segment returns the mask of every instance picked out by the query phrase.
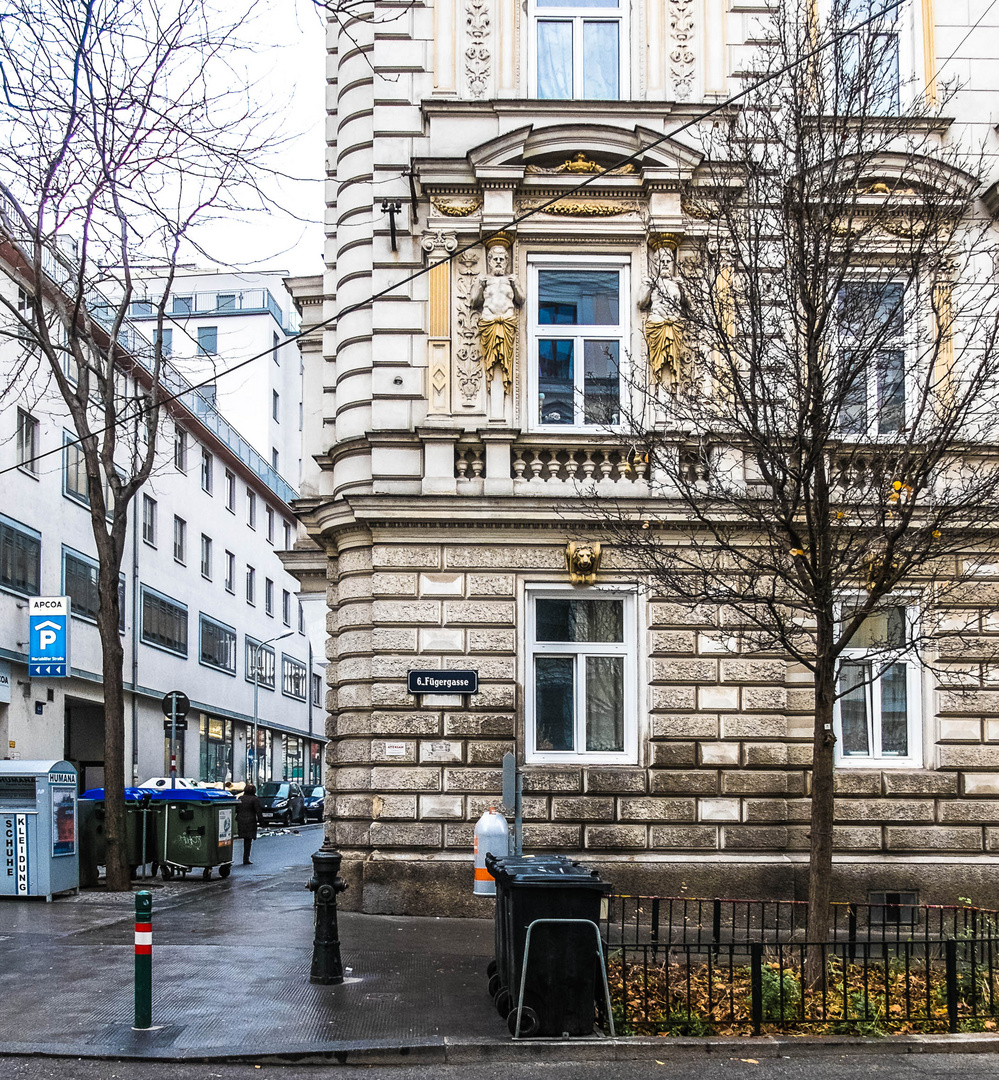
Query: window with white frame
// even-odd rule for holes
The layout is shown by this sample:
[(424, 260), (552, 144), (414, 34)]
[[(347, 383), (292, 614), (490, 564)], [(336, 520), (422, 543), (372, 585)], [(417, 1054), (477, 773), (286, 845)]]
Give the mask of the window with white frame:
[(173, 536), (173, 556), (175, 561), (182, 564), (186, 564), (186, 547), (187, 525), (186, 521), (175, 515), (174, 517)]
[(224, 586), (227, 592), (231, 593), (235, 593), (235, 554), (228, 550), (225, 550), (225, 575)]
[(89, 487), (86, 469), (84, 453), (79, 441), (74, 435), (64, 431), (63, 460), (63, 489), (66, 496), (89, 507)]
[(636, 598), (633, 592), (589, 590), (583, 595), (572, 590), (529, 590), (527, 604), (528, 685), (526, 755), (529, 762), (586, 761), (596, 763), (638, 763)]
[(901, 82), (900, 60), (903, 30), (907, 28), (911, 15), (907, 5), (886, 5), (880, 0), (836, 0), (829, 6), (833, 27), (838, 32), (853, 31), (842, 35), (832, 53), (837, 98), (836, 103), (838, 113), (886, 115), (897, 114), (900, 108)]
[(142, 505), (142, 537), (144, 542), (154, 547), (156, 546), (156, 533), (157, 501), (147, 494), (143, 494)]
[(620, 0), (530, 0), (529, 9), (532, 36), (531, 53), (533, 63), (532, 88), (534, 96), (541, 99), (613, 100), (627, 96), (627, 66), (626, 62), (628, 35), (625, 23), (627, 5)]
[(174, 463), (175, 467), (178, 471), (186, 473), (187, 469), (187, 452), (188, 448), (187, 433), (182, 429), (176, 427), (174, 437)]
[(18, 467), (32, 474), (37, 474), (38, 468), (36, 458), (38, 450), (38, 439), (39, 423), (30, 413), (18, 408), (17, 415), (16, 448)]
[(899, 282), (869, 279), (858, 279), (845, 282), (839, 296), (839, 336), (840, 376), (838, 428), (842, 434), (865, 437), (898, 434), (906, 427), (906, 298), (904, 285)]
[[(899, 604), (867, 617), (854, 635), (843, 655), (837, 687), (838, 698), (835, 712), (836, 764), (840, 766), (867, 767), (919, 767), (922, 760), (920, 666), (913, 645), (916, 612), (914, 608)], [(840, 618), (849, 618), (850, 605), (845, 603)]]
[(252, 529), (256, 530), (256, 496), (254, 492), (248, 488), (246, 492), (247, 501), (246, 505), (247, 515), (247, 524)]
[(236, 484), (234, 472), (226, 468), (225, 473), (225, 497), (226, 507), (231, 513), (235, 514), (236, 504)]
[(213, 543), (211, 538), (205, 534), (201, 534), (201, 573), (203, 578), (211, 581), (212, 575), (213, 553)]
[(201, 484), (204, 491), (209, 494), (213, 494), (214, 470), (214, 459), (211, 452), (203, 447), (201, 458)]
[(265, 585), (264, 600), (265, 612), (268, 617), (273, 617), (274, 613), (274, 584), (273, 580), (269, 578), (265, 578)]
[(622, 402), (622, 364), (626, 347), (627, 322), (628, 270), (627, 259), (592, 257), (570, 261), (562, 258), (539, 255), (530, 259), (532, 282), (530, 305), (531, 332), (530, 399), (536, 403), (531, 426), (542, 429), (563, 428), (606, 430), (620, 425)]

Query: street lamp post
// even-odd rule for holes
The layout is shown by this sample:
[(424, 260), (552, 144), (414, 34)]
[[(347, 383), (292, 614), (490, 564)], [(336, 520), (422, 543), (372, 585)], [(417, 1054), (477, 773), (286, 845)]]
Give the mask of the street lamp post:
[(253, 775), (249, 782), (256, 784), (259, 779), (259, 767), (258, 760), (259, 756), (258, 737), (258, 696), (261, 650), (265, 647), (292, 635), (293, 631), (289, 631), (257, 644), (254, 650), (254, 683), (252, 740), (253, 756)]

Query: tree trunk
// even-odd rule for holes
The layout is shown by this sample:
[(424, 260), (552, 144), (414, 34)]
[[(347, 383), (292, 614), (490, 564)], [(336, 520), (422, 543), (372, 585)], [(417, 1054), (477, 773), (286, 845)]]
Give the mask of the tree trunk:
[(119, 629), (119, 602), (118, 583), (120, 559), (114, 559), (114, 552), (103, 553), (99, 563), (100, 603), (97, 620), (103, 656), (105, 807), (105, 831), (107, 847), (106, 884), (109, 891), (127, 891), (131, 889), (131, 877), (125, 842), (125, 805), (124, 798), (125, 776), (125, 723), (123, 677), (123, 647)]
[(805, 977), (806, 983), (814, 989), (824, 984), (825, 970), (821, 945), (829, 940), (834, 808), (833, 783), (833, 707), (835, 687), (835, 663), (824, 660), (818, 664), (816, 673), (811, 802), (811, 818), (808, 905), (808, 941), (813, 945), (807, 950)]

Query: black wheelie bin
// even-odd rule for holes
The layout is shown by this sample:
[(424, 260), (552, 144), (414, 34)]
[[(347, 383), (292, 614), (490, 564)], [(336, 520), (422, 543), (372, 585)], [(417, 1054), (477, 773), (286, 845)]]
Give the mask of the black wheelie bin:
[[(498, 985), (495, 1001), (501, 1013), (510, 1008), (506, 1017), (511, 1033), (515, 1031), (528, 928), (536, 919), (586, 920), (599, 928), (601, 899), (610, 891), (610, 884), (602, 881), (597, 873), (563, 856), (497, 858), (487, 855), (485, 863), (497, 882), (496, 932)], [(602, 983), (595, 931), (589, 926), (568, 922), (564, 924), (546, 923), (535, 927), (531, 933), (520, 1026), (521, 1035), (561, 1036), (591, 1034), (594, 1026), (596, 990)]]

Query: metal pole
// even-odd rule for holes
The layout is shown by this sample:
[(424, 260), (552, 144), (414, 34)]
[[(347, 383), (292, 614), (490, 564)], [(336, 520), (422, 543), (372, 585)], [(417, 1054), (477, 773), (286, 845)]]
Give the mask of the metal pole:
[(134, 1029), (147, 1029), (152, 1026), (151, 997), (152, 912), (152, 893), (144, 890), (136, 893), (135, 902), (134, 1019)]
[(170, 768), (171, 786), (172, 790), (176, 788), (176, 712), (177, 699), (176, 694), (171, 694), (171, 763)]
[(261, 645), (257, 644), (254, 650), (254, 684), (252, 746), (252, 775), (249, 782), (256, 785), (258, 776), (258, 764), (257, 760), (258, 746), (257, 728), (258, 724), (258, 694), (259, 672), (259, 661)]

